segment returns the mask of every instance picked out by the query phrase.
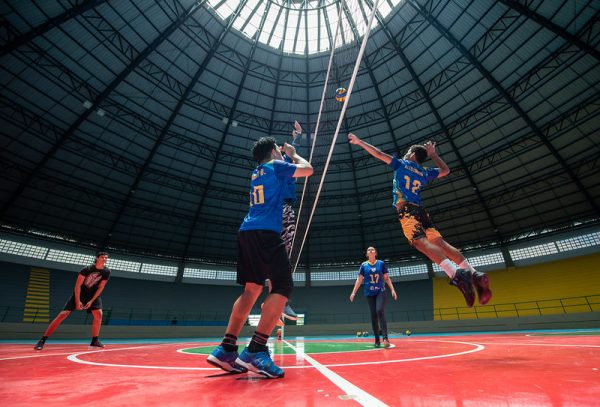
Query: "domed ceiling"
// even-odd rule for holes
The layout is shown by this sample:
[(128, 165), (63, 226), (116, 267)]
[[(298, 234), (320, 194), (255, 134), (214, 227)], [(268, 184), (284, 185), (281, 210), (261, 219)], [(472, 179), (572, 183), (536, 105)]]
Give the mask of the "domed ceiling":
[[(600, 93), (600, 3), (596, 1), (465, 1), (380, 0), (331, 159), (327, 158), (343, 106), (332, 97), (335, 87), (348, 87), (374, 0), (243, 0), (239, 1), (141, 0), (136, 1), (2, 2), (2, 83), (0, 121), (0, 220), (3, 230), (118, 251), (224, 263), (236, 262), (236, 232), (248, 208), (249, 176), (255, 164), (249, 152), (254, 141), (267, 134), (289, 143), (294, 119), (304, 126), (300, 154), (308, 158), (317, 133), (312, 159), (315, 169), (303, 198), (295, 250), (297, 256), (313, 205), (315, 210), (299, 263), (306, 265), (331, 264), (360, 261), (367, 246), (376, 245), (382, 258), (400, 260), (420, 256), (405, 241), (392, 204), (392, 169), (346, 141), (350, 130), (388, 153), (402, 155), (410, 145), (433, 140), (452, 173), (425, 188), (421, 197), (446, 240), (463, 249), (500, 245), (545, 232), (599, 223)], [(343, 29), (337, 43), (333, 43), (340, 9)], [(331, 50), (336, 50), (328, 82), (325, 86)], [(299, 181), (299, 199), (305, 182)]]

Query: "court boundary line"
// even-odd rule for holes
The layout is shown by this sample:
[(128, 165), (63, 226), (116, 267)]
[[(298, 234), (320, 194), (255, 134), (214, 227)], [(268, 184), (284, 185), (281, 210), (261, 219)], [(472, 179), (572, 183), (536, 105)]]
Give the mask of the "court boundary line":
[(283, 340), (284, 344), (291, 348), (296, 354), (305, 360), (330, 381), (358, 403), (364, 406), (382, 407), (387, 405), (380, 400), (373, 396), (336, 373), (332, 371), (302, 351), (297, 349), (287, 341)]
[[(483, 350), (485, 346), (469, 342), (455, 341), (440, 341), (432, 340), (430, 341), (424, 340), (418, 342), (430, 342), (457, 343), (476, 347), (465, 351), (446, 354), (403, 359), (387, 360), (368, 362), (359, 362), (343, 364), (329, 364), (323, 366), (327, 367), (360, 366), (377, 364), (381, 365), (395, 363), (403, 363), (415, 361), (459, 356)], [(66, 358), (73, 362), (78, 363), (99, 366), (130, 368), (154, 369), (177, 370), (195, 370), (199, 371), (212, 370), (221, 370), (213, 367), (202, 368), (204, 367), (189, 367), (142, 365), (130, 365), (103, 363), (88, 361), (78, 358), (78, 356), (103, 351), (90, 351), (86, 352), (75, 352)], [(303, 369), (310, 368), (313, 366), (282, 366), (282, 368), (291, 369)], [(135, 348), (124, 348), (119, 350), (126, 350)]]

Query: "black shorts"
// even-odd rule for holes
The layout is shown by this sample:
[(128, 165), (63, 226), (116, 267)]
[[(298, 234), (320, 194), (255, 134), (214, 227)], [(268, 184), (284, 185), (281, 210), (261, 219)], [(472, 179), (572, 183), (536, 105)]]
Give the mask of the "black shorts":
[(237, 283), (243, 285), (247, 283), (252, 283), (263, 285), (266, 279), (270, 279), (273, 284), (279, 283), (292, 286), (292, 274), (291, 265), (286, 250), (285, 245), (280, 235), (274, 231), (262, 230), (238, 231), (238, 251), (237, 274)]
[[(73, 294), (66, 303), (63, 309), (63, 310), (72, 311), (76, 310), (75, 297)], [(84, 310), (90, 314), (91, 310), (98, 309), (102, 309), (102, 301), (101, 297), (98, 297), (91, 305), (88, 309)], [(82, 297), (80, 298), (82, 305), (84, 305), (92, 298), (86, 298)]]

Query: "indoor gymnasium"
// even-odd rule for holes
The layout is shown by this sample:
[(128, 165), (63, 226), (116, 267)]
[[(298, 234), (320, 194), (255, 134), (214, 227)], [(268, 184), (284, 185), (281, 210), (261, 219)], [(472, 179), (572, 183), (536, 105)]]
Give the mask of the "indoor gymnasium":
[(1, 9), (0, 208), (0, 405), (5, 406), (427, 406), (594, 406), (600, 396), (600, 0), (2, 0)]

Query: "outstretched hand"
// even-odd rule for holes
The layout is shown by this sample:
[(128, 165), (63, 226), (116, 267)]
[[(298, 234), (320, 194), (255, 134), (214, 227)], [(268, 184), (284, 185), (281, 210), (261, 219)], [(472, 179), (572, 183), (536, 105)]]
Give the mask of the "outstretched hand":
[(436, 154), (436, 143), (431, 141), (427, 141), (424, 145), (425, 149), (427, 150), (428, 156), (431, 156)]
[(349, 133), (348, 136), (348, 140), (350, 144), (359, 144), (360, 140), (361, 141), (359, 137), (352, 133)]
[(299, 122), (296, 120), (294, 123), (294, 129), (292, 133), (294, 139), (298, 136), (300, 136), (302, 132), (302, 128)]

